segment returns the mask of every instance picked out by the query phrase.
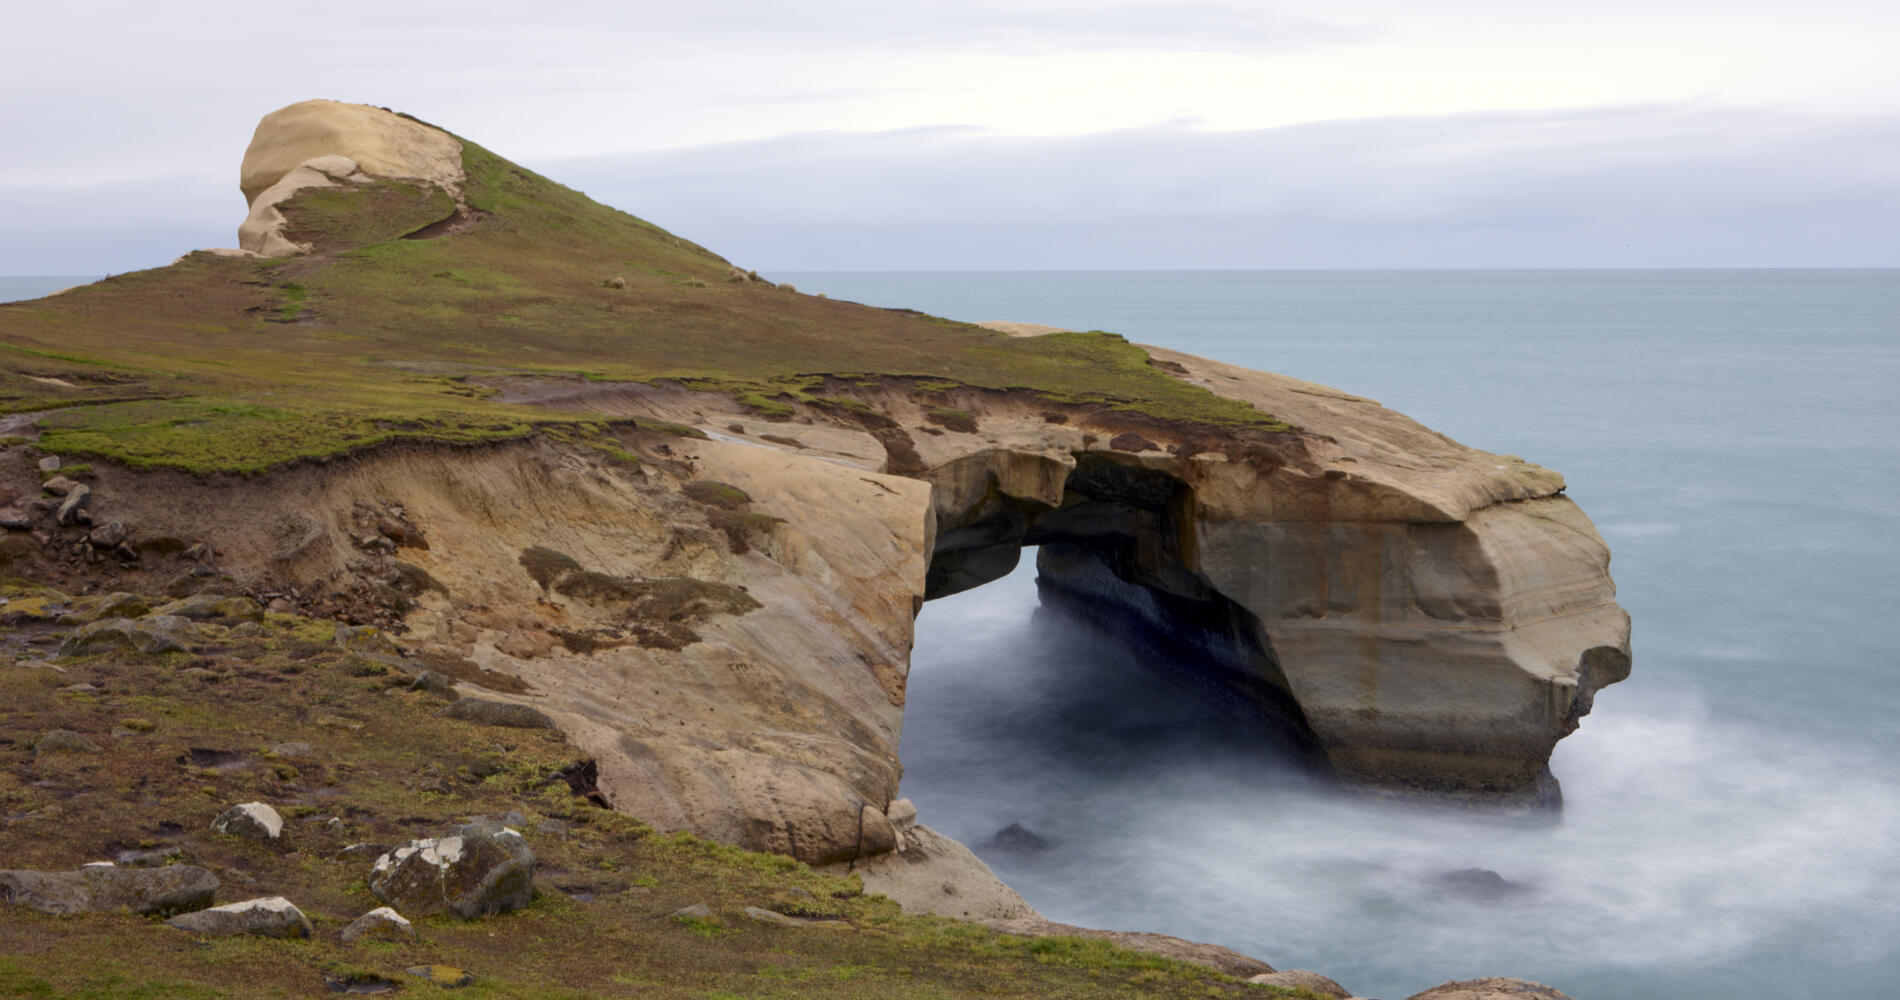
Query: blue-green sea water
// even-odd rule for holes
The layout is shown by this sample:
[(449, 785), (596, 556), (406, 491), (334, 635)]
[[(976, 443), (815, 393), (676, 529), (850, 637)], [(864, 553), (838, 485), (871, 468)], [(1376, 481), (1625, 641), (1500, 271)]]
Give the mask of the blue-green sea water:
[[(1034, 613), (1033, 568), (922, 611), (901, 751), (921, 820), (967, 842), (1049, 918), (1083, 925), (1159, 931), (1226, 944), (1279, 966), (1321, 969), (1361, 994), (1395, 1000), (1448, 979), (1503, 974), (1543, 981), (1584, 1000), (1893, 997), (1900, 970), (1900, 271), (1233, 272), (771, 274), (809, 292), (973, 320), (1003, 319), (1122, 332), (1132, 339), (1321, 382), (1374, 398), (1468, 444), (1555, 467), (1612, 547), (1620, 600), (1634, 617), (1635, 673), (1609, 690), (1553, 759), (1567, 806), (1556, 824), (1532, 824), (1335, 796), (1249, 750), (1243, 738), (1098, 644)], [(1443, 874), (1487, 868), (1524, 887), (1498, 896), (1462, 891)], [(1054, 844), (1042, 853), (987, 848), (997, 829), (1019, 821)]]
[[(1004, 319), (1119, 331), (1135, 339), (1337, 386), (1378, 400), (1468, 444), (1558, 468), (1612, 547), (1620, 598), (1635, 620), (1634, 676), (1609, 690), (1552, 760), (1567, 802), (1558, 823), (1525, 823), (1334, 795), (1251, 748), (1244, 736), (1099, 643), (1035, 612), (1033, 568), (923, 609), (901, 753), (923, 821), (970, 844), (1047, 917), (1083, 925), (1159, 931), (1226, 944), (1279, 966), (1321, 969), (1361, 994), (1395, 1000), (1447, 979), (1506, 974), (1547, 982), (1582, 1000), (1887, 997), (1900, 981), (1900, 415), (1900, 271), (780, 273), (805, 291), (972, 320)], [(1462, 891), (1445, 873), (1488, 868), (1523, 888), (1499, 895)], [(992, 833), (1018, 821), (1051, 841), (1041, 853), (989, 848)], [(84, 279), (0, 279), (0, 300), (44, 294)]]

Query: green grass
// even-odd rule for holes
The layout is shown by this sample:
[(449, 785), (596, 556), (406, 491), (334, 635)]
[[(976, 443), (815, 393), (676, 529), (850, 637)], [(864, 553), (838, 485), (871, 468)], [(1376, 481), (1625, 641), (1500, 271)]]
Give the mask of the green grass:
[[(225, 881), (218, 902), (280, 894), (293, 900), (317, 925), (311, 940), (197, 939), (157, 922), (120, 913), (57, 918), (0, 903), (0, 996), (97, 999), (325, 996), (324, 976), (381, 975), (401, 980), (404, 967), (440, 963), (466, 969), (478, 982), (453, 996), (502, 998), (701, 997), (1233, 997), (1273, 995), (1206, 970), (1091, 940), (1018, 938), (950, 920), (904, 916), (889, 900), (864, 895), (857, 880), (820, 873), (783, 856), (753, 853), (681, 833), (663, 834), (575, 795), (554, 773), (579, 754), (553, 733), (488, 729), (435, 716), (443, 702), (324, 639), (332, 623), (272, 614), (258, 636), (233, 636), (217, 626), (199, 626), (194, 652), (156, 657), (116, 654), (62, 662), (67, 673), (16, 666), (13, 660), (64, 629), (38, 625), (0, 633), (0, 811), (13, 818), (0, 832), (0, 853), (10, 868), (65, 869), (128, 849), (173, 844)], [(438, 832), (468, 816), (519, 811), (538, 862), (536, 898), (526, 910), (476, 921), (421, 917), (417, 944), (342, 944), (335, 933), (376, 903), (365, 887), (370, 858), (341, 858), (340, 848), (363, 840), (387, 845)], [(266, 845), (213, 834), (207, 824), (226, 804), (253, 800), (269, 801), (287, 817), (284, 841)], [(773, 927), (748, 920), (741, 910), (804, 894), (811, 915), (844, 921), (849, 930)], [(105, 748), (98, 754), (33, 754), (32, 739), (51, 728), (77, 729)], [(681, 907), (704, 903), (715, 915), (709, 922), (668, 920)], [(237, 763), (194, 765), (192, 748), (227, 751)], [(75, 697), (59, 688), (82, 680), (103, 689), (99, 696)], [(324, 717), (348, 718), (363, 728), (348, 732), (323, 725)], [(309, 754), (272, 753), (272, 745), (310, 743)], [(433, 997), (439, 988), (411, 982), (402, 994)]]
[(862, 407), (857, 388), (910, 379), (928, 393), (964, 387), (1025, 392), (1048, 400), (1224, 428), (1285, 429), (1274, 417), (1172, 378), (1121, 337), (1101, 331), (1016, 339), (959, 322), (792, 293), (751, 280), (728, 282), (729, 262), (643, 220), (607, 207), (467, 142), (465, 197), (478, 216), (466, 230), (425, 239), (405, 238), (454, 211), (442, 192), (397, 183), (305, 190), (286, 205), (293, 235), (320, 247), (308, 257), (262, 260), (194, 254), (168, 267), (116, 276), (53, 298), (0, 305), (0, 412), (63, 410), (49, 424), (48, 448), (130, 464), (202, 471), (254, 472), (403, 439), (467, 443), (523, 436), (533, 429), (598, 419), (589, 415), (509, 406), (469, 379), (506, 373), (578, 375), (598, 381), (669, 382), (723, 392), (767, 418), (790, 418), (799, 406)]

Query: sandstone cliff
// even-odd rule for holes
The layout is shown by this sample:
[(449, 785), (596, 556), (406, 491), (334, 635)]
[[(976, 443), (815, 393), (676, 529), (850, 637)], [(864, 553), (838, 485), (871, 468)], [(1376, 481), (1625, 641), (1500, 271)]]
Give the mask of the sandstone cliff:
[[(223, 589), (389, 627), (409, 662), (542, 711), (597, 762), (599, 795), (640, 820), (818, 864), (854, 866), (909, 906), (965, 917), (1025, 918), (1028, 909), (962, 847), (918, 826), (901, 806), (900, 737), (913, 617), (922, 602), (1003, 576), (1026, 546), (1040, 546), (1043, 592), (1256, 706), (1321, 766), (1354, 785), (1519, 802), (1555, 800), (1546, 760), (1602, 687), (1628, 675), (1628, 618), (1615, 603), (1607, 547), (1549, 469), (1462, 446), (1370, 401), (1325, 387), (1098, 335), (1022, 328), (999, 332), (780, 291), (677, 238), (561, 191), (446, 133), (378, 109), (311, 101), (268, 116), (244, 161), (245, 249), (279, 261), (191, 255), (175, 267), (62, 297), (56, 309), (0, 311), (10, 337), (28, 345), (66, 345), (92, 327), (61, 318), (172, 288), (165, 300), (198, 299), (127, 323), (88, 348), (101, 353), (183, 344), (163, 385), (145, 368), (22, 370), (21, 379), (59, 378), (71, 394), (25, 385), (12, 408), (46, 413), (14, 424), (64, 452), (99, 456), (89, 509), (125, 525), (127, 551), (97, 545), (78, 523), (37, 524), (17, 500), (20, 529), (39, 531), (47, 573), (186, 591)], [(163, 539), (202, 544), (190, 569), (138, 545)], [(622, 241), (576, 256), (558, 248), (605, 232)], [(294, 448), (270, 427), (302, 420)]]

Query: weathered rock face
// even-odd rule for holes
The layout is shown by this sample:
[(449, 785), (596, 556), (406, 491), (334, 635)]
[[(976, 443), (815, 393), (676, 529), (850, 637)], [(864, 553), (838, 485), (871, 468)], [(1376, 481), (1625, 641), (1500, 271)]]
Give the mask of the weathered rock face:
[(49, 872), (21, 870), (0, 871), (0, 901), (26, 906), (44, 912), (59, 915), (125, 909), (138, 914), (164, 914), (198, 909), (209, 905), (221, 883), (208, 870), (185, 864), (158, 868), (136, 869), (92, 865), (71, 871)]
[[(260, 122), (242, 163), (241, 188), (251, 210), (239, 230), (239, 246), (245, 252), (273, 258), (309, 252), (313, 244), (295, 239), (282, 206), (302, 190), (409, 182), (380, 193), (418, 204), (391, 205), (410, 211), (424, 206), (432, 191), (440, 191), (448, 205), (442, 217), (459, 208), (463, 174), (460, 143), (444, 132), (380, 108), (317, 99), (292, 105), (265, 116)], [(409, 211), (396, 211), (390, 216), (407, 219)], [(401, 228), (381, 238), (403, 235)]]
[(282, 897), (262, 897), (181, 914), (166, 921), (172, 927), (207, 936), (243, 935), (280, 938), (309, 938), (313, 928), (307, 917), (290, 901)]
[(378, 899), (417, 916), (448, 912), (467, 919), (523, 908), (531, 901), (534, 855), (517, 831), (491, 824), (470, 824), (455, 828), (442, 837), (412, 841), (376, 859), (368, 884)]

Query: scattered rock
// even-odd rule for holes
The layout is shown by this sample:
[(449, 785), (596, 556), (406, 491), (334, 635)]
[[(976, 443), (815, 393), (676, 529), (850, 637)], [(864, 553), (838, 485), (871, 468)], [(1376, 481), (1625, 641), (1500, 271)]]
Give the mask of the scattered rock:
[(42, 482), (42, 489), (46, 492), (54, 495), (63, 497), (68, 495), (72, 489), (80, 484), (63, 476), (55, 476)]
[(61, 460), (58, 456), (52, 455), (48, 455), (39, 459), (38, 466), (39, 471), (44, 472), (53, 472), (58, 471), (61, 467)]
[(442, 837), (411, 841), (376, 859), (368, 885), (377, 898), (410, 914), (421, 915), (449, 912), (466, 919), (522, 908), (530, 902), (535, 859), (524, 838), (517, 831), (493, 824), (475, 823), (454, 828)]
[(266, 607), (267, 611), (274, 614), (293, 614), (297, 607), (285, 598), (279, 597), (271, 600)]
[(15, 625), (27, 622), (39, 622), (55, 620), (63, 615), (65, 608), (64, 602), (42, 595), (36, 595), (6, 601), (0, 608), (0, 625)]
[(371, 843), (353, 843), (337, 851), (334, 857), (339, 860), (366, 859), (378, 858), (389, 851), (387, 845)]
[(57, 509), (56, 522), (63, 526), (74, 522), (89, 504), (91, 497), (91, 489), (83, 484), (75, 484)]
[(312, 924), (297, 907), (283, 897), (261, 897), (244, 901), (181, 914), (166, 921), (167, 925), (199, 934), (215, 936), (246, 935), (280, 938), (306, 938), (312, 935)]
[(88, 682), (80, 682), (62, 687), (61, 691), (74, 694), (90, 695), (100, 693), (101, 689), (94, 685)]
[(753, 906), (746, 906), (743, 911), (745, 916), (755, 921), (782, 926), (788, 926), (795, 927), (802, 926), (804, 922), (792, 917), (770, 910)]
[(181, 557), (188, 561), (201, 563), (210, 560), (215, 554), (209, 545), (201, 542), (188, 547), (181, 553)]
[(707, 904), (701, 903), (683, 907), (668, 914), (668, 919), (678, 921), (697, 921), (716, 922), (717, 918)]
[(102, 748), (84, 735), (70, 729), (55, 729), (50, 731), (35, 742), (34, 749), (40, 754), (60, 752), (100, 753)]
[(1407, 1000), (1573, 1000), (1569, 996), (1549, 986), (1515, 978), (1492, 977), (1466, 981), (1452, 981), (1414, 995)]
[(398, 982), (373, 973), (357, 972), (342, 976), (324, 975), (325, 985), (331, 992), (348, 995), (381, 995), (395, 992), (401, 987)]
[(211, 829), (217, 832), (250, 839), (273, 840), (280, 837), (283, 827), (283, 820), (274, 808), (262, 802), (252, 802), (233, 806), (218, 815), (211, 823)]
[(403, 942), (413, 942), (417, 940), (417, 934), (412, 923), (392, 908), (385, 906), (368, 911), (344, 928), (340, 935), (342, 941), (349, 942), (360, 940)]
[(556, 641), (552, 635), (540, 630), (517, 630), (508, 633), (495, 643), (495, 649), (499, 652), (518, 659), (532, 659), (549, 655)]
[(532, 706), (467, 697), (463, 697), (436, 713), (442, 717), (467, 721), (482, 725), (530, 729), (557, 729), (552, 719)]
[(314, 757), (316, 751), (310, 743), (299, 741), (290, 741), (276, 744), (269, 748), (268, 753), (273, 756), (303, 759), (309, 759)]
[(365, 727), (363, 722), (332, 714), (320, 715), (314, 720), (315, 724), (323, 727), (351, 731), (359, 731)]
[(139, 868), (161, 867), (182, 859), (184, 855), (183, 849), (176, 845), (169, 845), (148, 850), (128, 850), (119, 853), (115, 859), (118, 865)]
[(104, 619), (85, 625), (68, 635), (59, 648), (59, 656), (76, 656), (115, 650), (128, 649), (147, 655), (187, 649), (184, 641), (189, 635), (189, 623), (186, 619), (167, 616), (147, 616), (136, 621), (125, 618)]
[(129, 533), (123, 522), (115, 520), (104, 525), (93, 528), (88, 537), (91, 543), (95, 548), (110, 549), (118, 546), (125, 541)]
[(252, 621), (244, 621), (230, 628), (227, 634), (227, 638), (249, 638), (266, 636), (267, 630), (260, 622)]
[(410, 966), (403, 971), (407, 974), (445, 988), (460, 988), (474, 984), (474, 977), (458, 968), (446, 965)]
[(456, 697), (454, 680), (447, 675), (435, 670), (424, 670), (414, 678), (409, 686), (411, 690), (424, 692), (452, 699)]
[(917, 810), (913, 802), (907, 798), (900, 798), (892, 801), (886, 811), (886, 815), (895, 830), (901, 833), (910, 829), (916, 825), (918, 815)]
[(125, 909), (142, 915), (174, 913), (208, 907), (221, 883), (206, 869), (185, 864), (153, 868), (88, 867), (62, 873), (22, 870), (0, 871), (0, 900), (51, 914), (62, 915)]
[(1311, 993), (1340, 1000), (1349, 1000), (1352, 994), (1330, 978), (1314, 972), (1294, 969), (1256, 975), (1248, 979), (1249, 983), (1276, 986), (1288, 989), (1305, 989)]
[(27, 509), (17, 506), (10, 506), (4, 509), (0, 509), (0, 528), (12, 530), (30, 530), (33, 526), (35, 518)]
[(230, 620), (257, 621), (262, 618), (262, 608), (254, 601), (247, 597), (229, 597), (212, 594), (199, 594), (180, 599), (160, 607), (153, 612), (153, 616), (173, 616), (195, 620)]
[(334, 639), (336, 644), (349, 651), (364, 654), (397, 656), (400, 652), (396, 644), (380, 629), (374, 626), (359, 626), (339, 625), (336, 629)]
[(109, 618), (137, 618), (148, 613), (150, 609), (148, 602), (137, 594), (114, 592), (104, 596), (82, 611), (71, 612), (60, 617), (59, 622), (66, 625), (82, 625)]
[(1018, 823), (1013, 823), (995, 833), (988, 846), (994, 849), (1022, 853), (1038, 852), (1046, 850), (1051, 846), (1048, 840)]

